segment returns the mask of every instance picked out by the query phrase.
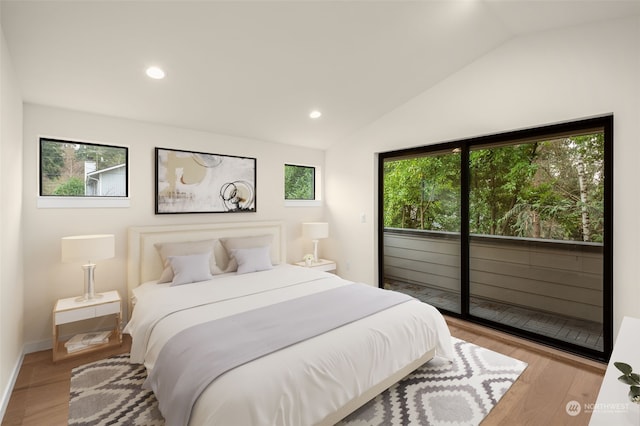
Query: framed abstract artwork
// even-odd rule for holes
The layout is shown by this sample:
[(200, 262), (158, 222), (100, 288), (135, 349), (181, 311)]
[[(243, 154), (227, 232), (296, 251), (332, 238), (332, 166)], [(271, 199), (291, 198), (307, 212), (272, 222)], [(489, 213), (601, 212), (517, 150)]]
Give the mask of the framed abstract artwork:
[(156, 197), (155, 214), (256, 212), (256, 159), (252, 158), (160, 148), (155, 148), (156, 172)]

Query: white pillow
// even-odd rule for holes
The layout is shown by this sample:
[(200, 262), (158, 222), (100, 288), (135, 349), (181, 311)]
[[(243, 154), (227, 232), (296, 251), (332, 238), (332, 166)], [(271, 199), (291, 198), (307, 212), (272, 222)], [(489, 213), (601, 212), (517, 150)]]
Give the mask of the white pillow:
[(181, 256), (206, 253), (210, 254), (209, 264), (211, 273), (222, 273), (217, 266), (215, 257), (213, 253), (217, 245), (221, 243), (216, 239), (182, 242), (176, 242), (158, 243), (154, 244), (161, 258), (162, 264), (164, 269), (157, 283), (164, 283), (173, 281), (173, 270), (166, 259), (170, 256)]
[(168, 256), (167, 260), (173, 271), (173, 279), (171, 282), (170, 286), (176, 286), (196, 282), (210, 280), (212, 277), (210, 270), (210, 263), (211, 252), (206, 253), (182, 256)]
[(224, 270), (224, 272), (232, 272), (237, 270), (238, 266), (236, 259), (233, 258), (231, 251), (234, 249), (244, 249), (271, 246), (273, 239), (273, 234), (268, 234), (266, 235), (245, 237), (223, 238), (220, 239), (221, 244), (225, 249), (229, 259), (228, 263), (226, 265), (221, 263), (220, 268)]
[(237, 263), (237, 274), (242, 274), (272, 269), (269, 246), (262, 247), (241, 249), (231, 249), (231, 256)]

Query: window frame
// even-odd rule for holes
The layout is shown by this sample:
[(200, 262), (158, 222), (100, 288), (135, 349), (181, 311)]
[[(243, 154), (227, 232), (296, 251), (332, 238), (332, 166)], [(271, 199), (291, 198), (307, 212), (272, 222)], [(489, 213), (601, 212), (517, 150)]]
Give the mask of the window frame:
[(309, 169), (313, 169), (313, 199), (286, 199), (286, 180), (283, 175), (283, 194), (284, 202), (286, 207), (302, 207), (317, 206), (321, 205), (320, 188), (320, 171), (318, 166), (305, 164), (284, 163), (283, 171), (286, 175), (286, 166)]
[[(112, 207), (119, 208), (130, 206), (130, 199), (129, 146), (108, 143), (56, 137), (41, 135), (38, 138), (37, 172), (38, 176), (37, 203), (37, 208), (108, 208)], [(125, 168), (125, 175), (124, 195), (65, 195), (43, 194), (43, 183), (42, 158), (43, 144), (48, 141), (53, 142), (64, 143), (122, 149), (124, 150)]]

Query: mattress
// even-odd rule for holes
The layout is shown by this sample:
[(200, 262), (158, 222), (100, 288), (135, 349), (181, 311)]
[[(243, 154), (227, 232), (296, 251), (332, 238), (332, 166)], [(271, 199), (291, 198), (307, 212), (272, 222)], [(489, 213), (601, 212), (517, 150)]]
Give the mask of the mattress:
[[(219, 424), (267, 425), (307, 425), (320, 424), (352, 401), (408, 365), (430, 352), (449, 359), (453, 354), (450, 334), (443, 318), (434, 307), (414, 299), (248, 362), (221, 375), (206, 388), (195, 404), (190, 419), (190, 425)], [(133, 290), (135, 306), (131, 320), (124, 330), (132, 336), (131, 362), (144, 364), (149, 372), (153, 370), (161, 349), (174, 335), (194, 325), (352, 283), (335, 275), (311, 269), (288, 265), (281, 265), (270, 270), (246, 274), (225, 274), (208, 281), (173, 287), (153, 281), (145, 283)]]

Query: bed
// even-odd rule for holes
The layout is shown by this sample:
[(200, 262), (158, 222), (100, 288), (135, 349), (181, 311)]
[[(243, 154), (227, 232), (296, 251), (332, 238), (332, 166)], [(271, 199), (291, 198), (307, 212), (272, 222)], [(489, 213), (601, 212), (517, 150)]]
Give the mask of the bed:
[[(333, 425), (436, 355), (452, 358), (451, 337), (443, 317), (431, 306), (413, 299), (404, 301), (404, 295), (345, 280), (333, 274), (287, 264), (285, 230), (283, 222), (230, 223), (133, 227), (129, 229), (128, 284), (131, 317), (124, 331), (132, 336), (131, 363), (144, 363), (149, 376), (146, 385), (153, 389), (168, 426), (184, 424), (301, 425)], [(259, 350), (254, 352), (255, 336), (240, 339), (246, 324), (258, 324), (258, 334), (276, 328), (286, 337), (263, 335)], [(217, 372), (217, 363), (203, 357), (208, 353), (219, 363), (224, 359), (236, 359), (229, 346), (241, 351), (240, 361)], [(306, 331), (307, 324), (315, 325), (325, 321), (331, 323), (326, 330)], [(193, 380), (195, 390), (182, 391)], [(369, 301), (365, 303), (349, 302), (349, 298)], [(281, 341), (280, 346), (272, 347), (271, 341)], [(216, 370), (210, 378), (204, 370)], [(209, 268), (209, 276), (204, 270), (203, 261)], [(170, 269), (171, 281), (165, 282)]]

